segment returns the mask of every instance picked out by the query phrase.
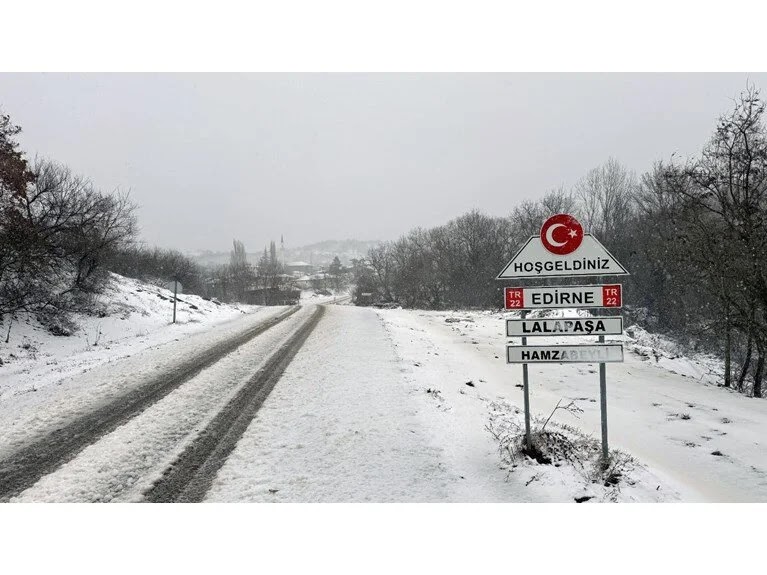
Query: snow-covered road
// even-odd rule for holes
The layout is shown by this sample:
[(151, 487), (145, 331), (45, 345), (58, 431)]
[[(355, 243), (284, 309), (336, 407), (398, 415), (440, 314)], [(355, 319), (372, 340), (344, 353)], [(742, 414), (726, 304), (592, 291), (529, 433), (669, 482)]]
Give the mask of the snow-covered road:
[(94, 367), (89, 365), (76, 372), (72, 371), (38, 388), (33, 392), (11, 397), (0, 403), (0, 457), (7, 455), (34, 440), (50, 433), (75, 419), (89, 414), (98, 408), (120, 398), (132, 390), (157, 378), (158, 374), (174, 371), (188, 362), (189, 358), (194, 358), (284, 312), (284, 307), (262, 308), (194, 334), (180, 334), (175, 338), (146, 346), (134, 353), (122, 355), (116, 350), (114, 359), (102, 362)]
[[(525, 501), (546, 499), (546, 494), (505, 480), (505, 473), (499, 471), (494, 447), (484, 429), (446, 429), (424, 393), (409, 385), (392, 340), (378, 314), (372, 309), (347, 306), (329, 306), (325, 317), (286, 372), (219, 473), (206, 500), (211, 501), (309, 502)], [(477, 446), (483, 453), (458, 460), (452, 455), (455, 439), (465, 433), (470, 443), (478, 435), (484, 440)]]
[(260, 411), (221, 471), (208, 496), (208, 501), (281, 501), (298, 502), (405, 501), (445, 500), (448, 475), (440, 466), (439, 450), (429, 443), (403, 385), (398, 363), (381, 321), (371, 309), (348, 307), (330, 307), (323, 322), (308, 340)]
[(227, 403), (233, 394), (255, 374), (274, 350), (280, 346), (309, 317), (314, 305), (301, 310), (240, 347), (215, 363), (124, 424), (86, 448), (73, 459), (44, 477), (17, 497), (16, 501), (122, 501), (141, 500), (143, 492), (150, 487), (173, 462), (181, 451)]

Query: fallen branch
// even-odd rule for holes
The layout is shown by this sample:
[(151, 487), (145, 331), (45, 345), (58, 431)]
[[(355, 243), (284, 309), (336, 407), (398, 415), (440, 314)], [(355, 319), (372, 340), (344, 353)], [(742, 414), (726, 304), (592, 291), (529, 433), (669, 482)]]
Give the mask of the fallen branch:
[(560, 399), (557, 404), (548, 417), (538, 432), (539, 433), (543, 433), (547, 424), (551, 419), (556, 411), (560, 409), (570, 412), (574, 417), (579, 418), (579, 414), (583, 413), (583, 409), (581, 409), (573, 400), (568, 404), (564, 406), (561, 406), (562, 399)]

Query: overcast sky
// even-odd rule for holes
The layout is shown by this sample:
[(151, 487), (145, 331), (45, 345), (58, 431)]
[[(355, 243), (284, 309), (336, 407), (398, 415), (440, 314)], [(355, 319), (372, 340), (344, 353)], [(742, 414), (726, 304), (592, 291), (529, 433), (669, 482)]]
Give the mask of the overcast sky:
[(23, 128), (22, 144), (29, 157), (38, 154), (63, 162), (104, 190), (125, 189), (139, 204), (143, 241), (184, 250), (228, 250), (234, 237), (244, 241), (249, 251), (259, 251), (268, 240), (284, 234), (287, 247), (328, 239), (393, 239), (414, 227), (439, 225), (474, 207), (494, 215), (506, 215), (520, 199), (537, 198), (554, 187), (573, 185), (585, 172), (612, 156), (639, 173), (649, 168), (654, 160), (696, 154), (709, 137), (719, 114), (727, 111), (748, 80), (765, 89), (766, 74), (625, 74), (451, 74), (447, 75), (257, 74), (130, 75), (126, 74), (0, 74), (0, 108)]

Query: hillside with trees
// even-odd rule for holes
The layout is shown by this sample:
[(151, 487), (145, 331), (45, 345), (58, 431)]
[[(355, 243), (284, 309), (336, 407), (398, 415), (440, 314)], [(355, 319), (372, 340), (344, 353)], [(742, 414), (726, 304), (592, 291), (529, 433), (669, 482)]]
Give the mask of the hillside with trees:
[(638, 177), (613, 158), (586, 173), (571, 189), (552, 190), (541, 199), (521, 202), (507, 217), (494, 217), (475, 210), (433, 229), (414, 229), (397, 240), (377, 245), (354, 267), (358, 291), (373, 292), (380, 302), (394, 301), (406, 307), (435, 309), (456, 308), (498, 309), (503, 303), (501, 291), (505, 284), (493, 279), (529, 236), (537, 234), (545, 218), (556, 213), (572, 212), (632, 274), (624, 282), (625, 315), (650, 329), (672, 335), (690, 349), (717, 352), (725, 361), (724, 385), (760, 398), (763, 394), (764, 365), (767, 354), (767, 133), (764, 122), (765, 105), (756, 88), (750, 87), (738, 97), (732, 110), (718, 119), (711, 138), (697, 157), (659, 161)]
[(121, 251), (126, 249), (135, 241), (137, 230), (134, 205), (126, 194), (106, 194), (97, 189), (85, 178), (75, 175), (65, 166), (49, 160), (39, 160), (29, 163), (19, 148), (16, 138), (21, 131), (7, 115), (0, 115), (0, 320), (6, 325), (6, 319), (21, 311), (32, 311), (43, 316), (88, 309), (92, 296), (102, 292), (107, 283), (110, 264)]

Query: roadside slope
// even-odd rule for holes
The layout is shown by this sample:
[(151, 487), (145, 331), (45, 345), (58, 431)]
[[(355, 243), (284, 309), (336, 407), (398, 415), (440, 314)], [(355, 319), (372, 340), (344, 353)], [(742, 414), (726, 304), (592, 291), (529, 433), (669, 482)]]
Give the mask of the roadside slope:
[(21, 313), (15, 318), (4, 317), (0, 342), (0, 406), (21, 395), (37, 393), (49, 386), (58, 385), (61, 380), (112, 361), (195, 334), (208, 331), (215, 326), (238, 320), (244, 315), (258, 312), (260, 306), (225, 304), (203, 299), (201, 296), (178, 294), (177, 322), (172, 324), (172, 291), (144, 282), (112, 274), (112, 282), (106, 291), (93, 300), (91, 313), (73, 313), (65, 317)]
[(159, 379), (186, 370), (195, 359), (209, 354), (213, 348), (225, 346), (286, 311), (285, 307), (256, 308), (252, 313), (238, 315), (235, 319), (210, 327), (203, 331), (187, 336), (181, 335), (163, 343), (145, 348), (136, 353), (103, 362), (92, 368), (69, 374), (33, 392), (12, 396), (0, 403), (0, 419), (4, 422), (0, 432), (0, 460), (24, 446), (80, 418), (86, 417), (96, 410), (119, 400), (137, 389), (145, 388)]

